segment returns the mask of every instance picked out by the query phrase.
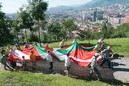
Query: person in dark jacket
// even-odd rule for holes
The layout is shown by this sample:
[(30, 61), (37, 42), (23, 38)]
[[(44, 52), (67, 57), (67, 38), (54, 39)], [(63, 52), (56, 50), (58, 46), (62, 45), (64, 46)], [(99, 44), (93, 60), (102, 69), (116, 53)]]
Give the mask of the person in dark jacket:
[(107, 47), (107, 48), (102, 51), (101, 50), (102, 58), (103, 59), (101, 64), (99, 65), (102, 66), (105, 64), (106, 61), (108, 63), (108, 67), (112, 69), (112, 67), (110, 59), (109, 59), (111, 54), (113, 54), (113, 53), (110, 46)]

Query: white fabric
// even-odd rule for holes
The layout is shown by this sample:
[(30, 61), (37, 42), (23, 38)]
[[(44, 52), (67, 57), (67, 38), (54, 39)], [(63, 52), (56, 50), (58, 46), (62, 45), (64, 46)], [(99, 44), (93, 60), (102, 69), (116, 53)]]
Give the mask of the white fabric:
[(70, 65), (70, 60), (68, 56), (61, 53), (55, 50), (53, 52), (60, 61), (65, 61), (64, 65), (65, 67), (69, 67)]
[(90, 65), (91, 67), (95, 67), (96, 65), (96, 59), (94, 55)]
[(101, 39), (99, 39), (98, 42), (99, 43), (103, 40)]
[(23, 60), (22, 56), (23, 57), (24, 55), (25, 60), (30, 60), (30, 56), (18, 50), (14, 50), (12, 53), (21, 60)]
[(56, 50), (53, 51), (53, 52), (60, 61), (65, 61), (65, 57), (66, 59), (67, 57), (68, 56), (61, 53)]
[(70, 65), (70, 61), (69, 57), (65, 57), (65, 62), (64, 66), (67, 67), (71, 66)]
[(51, 55), (49, 54), (48, 53), (45, 57), (45, 58), (47, 61), (48, 62), (53, 62), (53, 59)]

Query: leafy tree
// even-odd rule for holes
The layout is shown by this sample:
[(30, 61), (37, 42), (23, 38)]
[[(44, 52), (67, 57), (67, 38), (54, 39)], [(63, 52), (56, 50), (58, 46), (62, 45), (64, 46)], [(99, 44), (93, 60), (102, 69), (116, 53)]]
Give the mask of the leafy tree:
[(18, 24), (20, 22), (16, 19), (15, 18), (12, 22), (12, 24), (13, 34), (15, 35), (17, 40), (19, 40), (18, 35), (19, 30), (20, 32), (20, 28)]
[(110, 34), (113, 34), (113, 29), (114, 29), (110, 23), (106, 20), (107, 21), (103, 22), (102, 27), (102, 31), (104, 38), (108, 38), (112, 35)]
[(30, 34), (33, 34), (32, 28), (32, 27), (34, 24), (33, 20), (30, 15), (27, 11), (26, 9), (22, 8), (20, 8), (20, 10), (17, 14), (17, 16), (13, 23), (14, 28), (16, 32), (17, 32), (22, 29), (26, 30), (25, 31), (25, 37), (27, 42), (27, 37), (28, 39), (27, 34), (27, 30), (30, 30), (32, 33)]
[(63, 23), (63, 27), (64, 27), (62, 31), (66, 33), (65, 34), (69, 36), (73, 30), (75, 30), (77, 28), (75, 24), (74, 25), (74, 20), (70, 19), (66, 19), (68, 20), (64, 20)]
[(28, 11), (32, 18), (34, 19), (35, 25), (39, 26), (38, 27), (39, 40), (41, 41), (40, 38), (41, 40), (40, 36), (40, 32), (43, 27), (44, 25), (45, 27), (44, 23), (45, 25), (44, 21), (45, 23), (45, 11), (47, 10), (47, 6), (48, 6), (46, 2), (43, 1), (45, 0), (29, 0), (28, 4), (29, 4), (27, 8)]
[(48, 34), (49, 34), (56, 37), (55, 41), (56, 40), (59, 40), (65, 37), (65, 34), (63, 34), (62, 27), (60, 23), (56, 22), (53, 22), (49, 24), (48, 27)]
[(123, 24), (119, 26), (115, 29), (114, 30), (112, 36), (113, 38), (124, 37), (129, 37), (128, 33), (129, 29), (129, 24)]
[(10, 33), (9, 22), (5, 15), (6, 14), (2, 12), (1, 9), (2, 6), (0, 4), (0, 45), (2, 45), (6, 43), (9, 43), (13, 41), (13, 37)]

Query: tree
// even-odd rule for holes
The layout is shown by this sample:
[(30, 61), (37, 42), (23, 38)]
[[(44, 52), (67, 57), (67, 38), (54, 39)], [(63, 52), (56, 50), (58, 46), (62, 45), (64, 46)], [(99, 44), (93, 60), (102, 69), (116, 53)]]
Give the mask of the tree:
[(17, 40), (19, 40), (18, 35), (19, 30), (20, 32), (20, 28), (18, 24), (19, 24), (19, 21), (16, 19), (15, 18), (12, 22), (12, 25), (13, 33), (16, 37)]
[(129, 24), (123, 24), (119, 26), (116, 27), (118, 28), (114, 29), (112, 36), (114, 38), (127, 37), (129, 37), (129, 31), (128, 33), (129, 28)]
[(13, 41), (13, 36), (14, 35), (10, 34), (9, 22), (6, 16), (4, 15), (6, 14), (1, 11), (1, 7), (2, 7), (0, 3), (0, 45), (4, 45), (5, 43), (9, 43)]
[(102, 31), (104, 38), (109, 38), (113, 32), (113, 28), (114, 29), (110, 23), (106, 20), (106, 21), (103, 22), (102, 27)]
[(29, 0), (29, 3), (27, 4), (29, 4), (27, 8), (28, 11), (31, 16), (34, 20), (35, 23), (38, 27), (39, 41), (40, 42), (41, 42), (40, 33), (40, 32), (43, 27), (41, 26), (45, 26), (42, 24), (44, 24), (45, 18), (45, 11), (47, 10), (47, 6), (48, 6), (46, 2), (43, 1), (45, 0)]
[(56, 22), (53, 22), (49, 24), (48, 27), (48, 32), (51, 36), (55, 36), (56, 37), (55, 40), (59, 40), (65, 37), (65, 34), (63, 34), (62, 27), (60, 23)]
[(24, 29), (25, 31), (25, 35), (26, 41), (27, 43), (27, 37), (28, 39), (27, 34), (27, 30), (30, 30), (31, 32), (31, 34), (33, 34), (32, 27), (34, 24), (33, 20), (30, 15), (27, 11), (26, 8), (20, 8), (20, 10), (17, 14), (17, 16), (13, 23), (13, 24), (15, 31), (19, 31), (20, 29)]
[(65, 28), (63, 28), (65, 32), (65, 34), (69, 36), (73, 30), (75, 30), (77, 28), (76, 25), (75, 25), (73, 20), (72, 19), (68, 19), (63, 21), (63, 27)]

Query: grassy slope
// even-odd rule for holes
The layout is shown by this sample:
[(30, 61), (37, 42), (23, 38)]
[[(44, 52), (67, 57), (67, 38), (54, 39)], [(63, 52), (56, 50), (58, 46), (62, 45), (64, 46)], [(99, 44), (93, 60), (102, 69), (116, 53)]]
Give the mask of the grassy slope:
[[(129, 38), (117, 38), (115, 39), (106, 39), (105, 41), (107, 45), (111, 45), (114, 52), (115, 53), (121, 54), (127, 56), (129, 56)], [(50, 44), (51, 47), (59, 47), (59, 42), (54, 43)], [(90, 40), (90, 43), (95, 45), (97, 42), (97, 40)], [(89, 43), (89, 41), (87, 40), (82, 41), (76, 40), (80, 43)], [(67, 45), (72, 43), (72, 41), (67, 41), (66, 43)]]
[(114, 83), (107, 83), (100, 81), (90, 81), (78, 79), (76, 79), (65, 76), (54, 74), (56, 75), (50, 75), (49, 73), (49, 75), (38, 73), (22, 72), (14, 72), (4, 71), (0, 71), (0, 86), (92, 86), (90, 85), (95, 86), (108, 86)]

